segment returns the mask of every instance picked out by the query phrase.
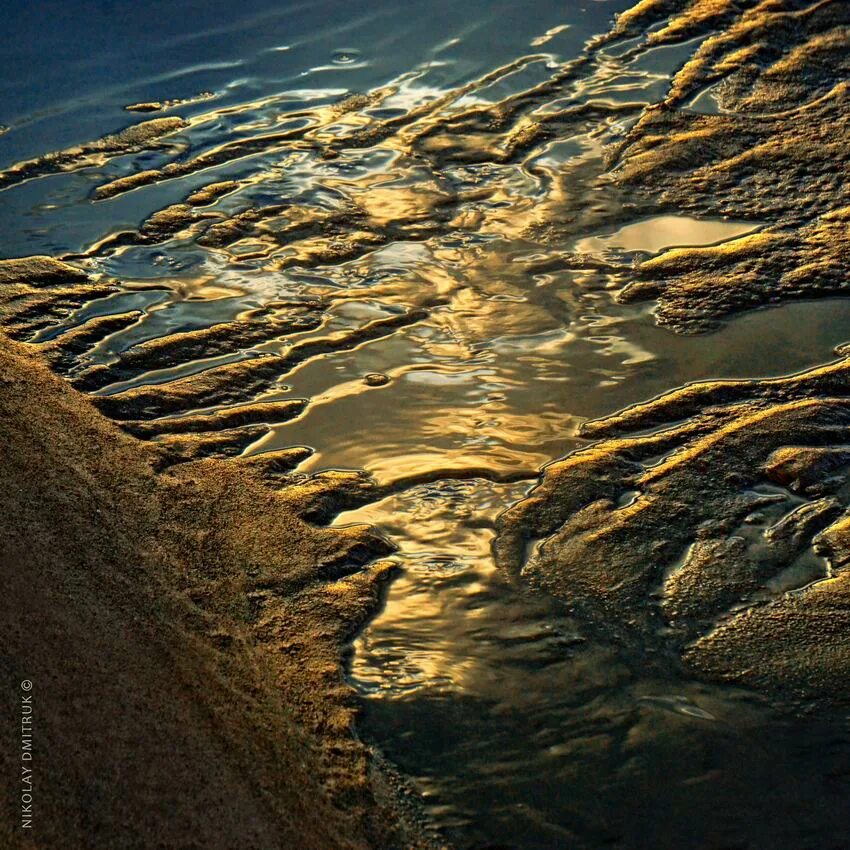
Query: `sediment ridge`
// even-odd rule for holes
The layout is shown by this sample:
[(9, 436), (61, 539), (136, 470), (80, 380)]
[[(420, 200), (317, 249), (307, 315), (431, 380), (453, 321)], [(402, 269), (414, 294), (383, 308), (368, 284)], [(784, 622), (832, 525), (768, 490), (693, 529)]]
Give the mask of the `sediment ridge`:
[[(32, 681), (34, 760), (37, 791), (32, 833), (19, 828), (13, 783), (4, 782), (0, 839), (4, 847), (131, 848), (344, 848), (428, 846), (396, 802), (398, 794), (351, 732), (355, 704), (339, 669), (342, 648), (373, 611), (392, 568), (380, 560), (391, 547), (364, 527), (335, 530), (312, 526), (298, 516), (311, 510), (310, 496), (290, 486), (285, 500), (246, 462), (203, 460), (158, 473), (164, 449), (128, 436), (95, 410), (89, 401), (51, 373), (33, 349), (4, 339), (0, 348), (0, 424), (3, 446), (2, 483), (3, 665), (8, 683), (2, 697), (7, 718), (20, 716), (20, 681)], [(2, 748), (4, 776), (20, 772), (12, 745)]]

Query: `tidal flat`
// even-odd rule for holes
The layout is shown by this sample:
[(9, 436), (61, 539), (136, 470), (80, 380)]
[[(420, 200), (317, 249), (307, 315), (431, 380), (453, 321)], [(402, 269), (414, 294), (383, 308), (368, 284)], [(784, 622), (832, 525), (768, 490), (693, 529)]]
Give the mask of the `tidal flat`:
[(116, 5), (89, 0), (42, 15), (11, 8), (0, 102), (0, 335), (4, 705), (17, 717), (22, 681), (32, 682), (37, 725), (33, 826), (22, 828), (17, 740), (2, 748), (2, 844), (11, 848), (333, 848), (827, 850), (850, 847), (850, 188), (850, 6), (842, 0), (633, 0), (372, 4), (254, 0)]

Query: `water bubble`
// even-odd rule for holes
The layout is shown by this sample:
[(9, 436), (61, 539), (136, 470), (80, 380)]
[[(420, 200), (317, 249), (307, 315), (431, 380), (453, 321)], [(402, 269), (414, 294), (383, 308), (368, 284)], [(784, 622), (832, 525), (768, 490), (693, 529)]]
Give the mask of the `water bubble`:
[(332, 55), (332, 61), (336, 64), (351, 64), (357, 61), (360, 57), (360, 50), (343, 48), (345, 49), (341, 49), (335, 50)]

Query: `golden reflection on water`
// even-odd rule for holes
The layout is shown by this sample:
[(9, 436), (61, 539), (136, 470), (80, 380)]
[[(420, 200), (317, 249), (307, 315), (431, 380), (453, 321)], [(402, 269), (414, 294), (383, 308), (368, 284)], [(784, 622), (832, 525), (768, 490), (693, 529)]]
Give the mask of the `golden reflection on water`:
[(598, 253), (614, 248), (624, 251), (640, 251), (655, 253), (673, 247), (694, 247), (714, 245), (755, 231), (760, 226), (750, 223), (719, 220), (707, 220), (684, 216), (664, 215), (629, 224), (608, 235), (592, 236), (581, 239), (575, 244), (579, 252)]
[[(420, 689), (446, 690), (489, 698), (497, 693), (500, 662), (488, 652), (483, 636), (497, 627), (492, 601), (492, 584), (496, 575), (489, 549), (493, 534), (493, 522), (507, 500), (519, 498), (528, 487), (528, 483), (498, 484), (480, 480), (466, 481), (445, 481), (418, 487), (340, 516), (337, 524), (366, 523), (379, 525), (392, 536), (401, 532), (404, 540), (403, 564), (406, 570), (397, 578), (382, 618), (391, 625), (387, 633), (369, 630), (358, 639), (351, 675), (362, 689), (381, 691), (392, 697), (410, 696)], [(404, 644), (403, 649), (395, 641), (404, 634)], [(546, 630), (545, 624), (539, 623), (536, 628)]]

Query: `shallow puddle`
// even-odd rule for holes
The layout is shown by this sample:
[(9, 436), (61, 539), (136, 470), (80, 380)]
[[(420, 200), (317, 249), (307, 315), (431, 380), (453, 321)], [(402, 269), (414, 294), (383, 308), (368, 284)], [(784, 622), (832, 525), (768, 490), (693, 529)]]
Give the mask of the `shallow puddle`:
[(593, 254), (615, 249), (625, 252), (636, 251), (655, 253), (674, 247), (691, 247), (715, 245), (755, 231), (759, 226), (750, 223), (716, 220), (705, 220), (684, 216), (663, 215), (627, 225), (610, 234), (583, 238), (576, 243), (576, 250)]

